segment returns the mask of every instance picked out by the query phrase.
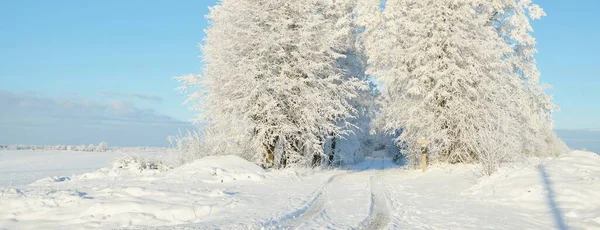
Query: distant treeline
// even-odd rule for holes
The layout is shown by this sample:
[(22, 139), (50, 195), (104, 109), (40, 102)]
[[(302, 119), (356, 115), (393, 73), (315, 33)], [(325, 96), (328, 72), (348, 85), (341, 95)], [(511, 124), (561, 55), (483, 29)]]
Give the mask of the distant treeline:
[(102, 142), (97, 145), (92, 144), (88, 145), (0, 145), (0, 150), (21, 150), (44, 151), (67, 151), (90, 152), (166, 152), (168, 148), (160, 147), (109, 147), (108, 142)]

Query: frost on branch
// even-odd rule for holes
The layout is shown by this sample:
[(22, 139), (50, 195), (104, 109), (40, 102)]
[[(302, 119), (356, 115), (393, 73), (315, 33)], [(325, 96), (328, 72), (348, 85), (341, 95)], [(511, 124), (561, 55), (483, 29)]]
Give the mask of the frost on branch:
[[(181, 90), (189, 93), (188, 101), (199, 114), (196, 122), (203, 127), (203, 137), (179, 140), (202, 144), (192, 151), (201, 151), (200, 155), (235, 154), (269, 167), (305, 166), (354, 161), (381, 144), (372, 144), (378, 141), (385, 145), (385, 138), (395, 135), (395, 144), (412, 163), (419, 159), (420, 151), (415, 142), (420, 136), (432, 140), (429, 149), (434, 160), (446, 162), (479, 162), (484, 173), (489, 174), (501, 163), (535, 155), (555, 155), (566, 149), (552, 130), (552, 112), (557, 109), (546, 92), (548, 87), (541, 84), (534, 56), (537, 51), (530, 21), (545, 16), (544, 11), (530, 0), (389, 0), (319, 0), (297, 1), (273, 0), (223, 0), (207, 16), (210, 24), (202, 51), (204, 66), (201, 76), (190, 75), (177, 78), (182, 84)], [(379, 133), (375, 136), (368, 133), (371, 128)]]
[(202, 77), (189, 76), (178, 78), (185, 84), (183, 89), (198, 88), (189, 98), (195, 109), (201, 111), (198, 121), (206, 123), (206, 137), (207, 151), (216, 154), (236, 154), (260, 163), (267, 167), (285, 167), (289, 165), (300, 165), (319, 164), (325, 155), (323, 145), (326, 139), (339, 138), (347, 134), (355, 125), (347, 121), (359, 115), (351, 102), (368, 86), (362, 79), (352, 75), (352, 71), (344, 64), (353, 52), (355, 40), (352, 24), (352, 5), (344, 1), (312, 0), (308, 1), (238, 0), (224, 0), (212, 9), (207, 17), (211, 24), (207, 30), (206, 43), (202, 48), (205, 66)]
[(490, 174), (499, 163), (517, 159), (526, 154), (553, 154), (561, 150), (552, 130), (550, 112), (555, 108), (539, 83), (539, 74), (535, 66), (535, 41), (528, 32), (532, 31), (527, 14), (535, 19), (543, 14), (539, 7), (532, 5), (530, 1), (493, 1), (445, 0), (413, 1), (409, 0), (387, 1), (385, 7), (380, 8), (377, 1), (364, 0), (365, 4), (360, 10), (362, 17), (360, 21), (365, 27), (364, 38), (369, 67), (367, 72), (372, 75), (382, 84), (381, 111), (378, 117), (381, 128), (391, 133), (402, 131), (397, 140), (398, 145), (405, 148), (405, 154), (414, 164), (419, 158), (419, 149), (415, 142), (420, 137), (425, 137), (432, 141), (428, 149), (435, 160), (450, 162), (478, 162), (485, 166), (484, 172)]

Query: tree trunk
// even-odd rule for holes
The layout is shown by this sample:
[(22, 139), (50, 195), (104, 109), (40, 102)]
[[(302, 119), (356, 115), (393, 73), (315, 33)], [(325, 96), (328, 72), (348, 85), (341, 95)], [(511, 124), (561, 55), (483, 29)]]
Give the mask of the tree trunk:
[(335, 154), (336, 144), (336, 139), (334, 136), (331, 141), (331, 148), (328, 160), (328, 162), (330, 166), (333, 165), (334, 158)]
[[(317, 167), (321, 165), (322, 161), (322, 156), (319, 154), (313, 154), (312, 165), (312, 167)], [(323, 138), (321, 137), (319, 137), (319, 141), (322, 148), (323, 142)]]
[(265, 166), (263, 167), (267, 168), (272, 168), (275, 161), (275, 145), (273, 144), (263, 144), (263, 145), (265, 148), (265, 158), (264, 160)]
[(271, 143), (263, 143), (263, 147), (265, 148), (264, 165), (263, 167), (266, 168), (271, 168), (275, 166), (275, 154), (276, 146), (278, 142), (279, 138), (277, 135), (275, 138), (275, 141)]

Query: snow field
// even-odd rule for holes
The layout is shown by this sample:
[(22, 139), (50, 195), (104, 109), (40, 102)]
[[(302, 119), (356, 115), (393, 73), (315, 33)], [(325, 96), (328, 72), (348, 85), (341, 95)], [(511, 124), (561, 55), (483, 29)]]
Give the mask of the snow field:
[(19, 187), (33, 182), (41, 178), (60, 175), (64, 179), (76, 174), (80, 174), (106, 167), (115, 159), (120, 157), (131, 156), (159, 157), (163, 154), (156, 152), (147, 153), (117, 152), (107, 152), (103, 153), (95, 152), (63, 151), (32, 151), (28, 150), (18, 151), (8, 151), (0, 150), (0, 187), (9, 187), (14, 186)]
[[(227, 225), (233, 228), (241, 226), (250, 227), (265, 221), (264, 217), (273, 216), (289, 209), (288, 205), (296, 207), (303, 203), (305, 195), (316, 189), (320, 178), (309, 177), (301, 178), (294, 172), (284, 171), (266, 174), (263, 169), (238, 157), (231, 156), (207, 157), (197, 162), (168, 171), (147, 170), (141, 172), (129, 169), (105, 168), (72, 177), (68, 180), (56, 180), (52, 178), (44, 178), (19, 189), (5, 187), (0, 189), (0, 206), (4, 208), (0, 212), (0, 228), (15, 229), (66, 228), (71, 229), (98, 228), (129, 228), (171, 226), (196, 223), (202, 221), (204, 229)], [(303, 186), (280, 187), (291, 183), (301, 183)], [(290, 195), (284, 197), (281, 193)], [(323, 172), (327, 174), (336, 172)]]
[[(589, 152), (575, 151), (553, 159), (532, 159), (526, 164), (505, 166), (491, 177), (479, 177), (474, 165), (434, 165), (425, 173), (396, 165), (380, 153), (374, 153), (362, 162), (346, 169), (330, 170), (285, 170), (267, 171), (237, 156), (216, 156), (203, 158), (190, 164), (167, 170), (160, 170), (111, 167), (69, 177), (57, 176), (43, 178), (31, 184), (17, 188), (4, 186), (0, 190), (0, 229), (96, 229), (129, 228), (186, 229), (549, 229), (557, 228), (584, 229), (600, 229), (600, 202), (597, 198), (600, 192), (600, 156)], [(49, 154), (40, 154), (38, 158), (46, 158)]]

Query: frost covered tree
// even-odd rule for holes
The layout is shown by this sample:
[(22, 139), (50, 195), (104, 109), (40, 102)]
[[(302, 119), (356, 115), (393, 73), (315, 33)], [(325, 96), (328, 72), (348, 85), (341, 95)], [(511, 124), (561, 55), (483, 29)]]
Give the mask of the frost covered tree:
[(499, 36), (511, 47), (512, 51), (505, 55), (504, 59), (510, 66), (510, 72), (516, 76), (524, 87), (520, 88), (520, 98), (523, 103), (521, 112), (522, 116), (521, 120), (526, 126), (522, 131), (522, 143), (526, 152), (531, 155), (555, 155), (566, 150), (566, 146), (557, 137), (553, 130), (552, 112), (558, 110), (557, 106), (552, 103), (551, 98), (545, 91), (551, 86), (540, 84), (540, 73), (537, 68), (536, 60), (534, 56), (537, 52), (536, 45), (536, 39), (530, 34), (534, 31), (530, 22), (546, 15), (542, 8), (530, 0), (494, 0), (489, 4), (479, 4), (477, 8), (478, 12), (489, 16), (488, 26), (495, 28)]
[(91, 152), (93, 152), (96, 148), (96, 146), (92, 144), (88, 145), (85, 149), (84, 147), (84, 151)]
[[(397, 145), (406, 146), (408, 159), (415, 162), (419, 156), (419, 149), (415, 142), (421, 136), (433, 141), (428, 148), (434, 159), (449, 162), (479, 161), (485, 165), (485, 173), (490, 173), (500, 162), (518, 157), (524, 150), (523, 137), (535, 139), (535, 135), (519, 135), (532, 127), (522, 121), (535, 121), (539, 111), (547, 109), (545, 102), (550, 102), (543, 91), (538, 90), (538, 82), (523, 76), (523, 72), (535, 68), (534, 60), (523, 58), (528, 56), (514, 46), (491, 20), (496, 15), (492, 9), (496, 6), (489, 1), (469, 0), (388, 0), (383, 8), (378, 1), (365, 0), (365, 4), (360, 10), (361, 22), (365, 27), (364, 39), (369, 60), (369, 74), (375, 76), (382, 85), (381, 112), (379, 118), (383, 129), (391, 133), (401, 130)], [(527, 29), (515, 24), (514, 30)], [(514, 58), (520, 55), (520, 61)]]
[(323, 162), (330, 165), (335, 164), (351, 164), (362, 159), (365, 155), (372, 151), (371, 121), (377, 109), (375, 102), (378, 95), (378, 91), (377, 87), (369, 76), (365, 73), (366, 65), (366, 59), (363, 42), (360, 38), (363, 28), (356, 24), (357, 14), (356, 10), (358, 2), (357, 0), (341, 0), (337, 2), (339, 12), (337, 17), (343, 19), (347, 24), (343, 28), (349, 28), (351, 32), (348, 36), (344, 36), (345, 44), (348, 44), (348, 48), (342, 51), (344, 58), (338, 60), (340, 66), (345, 70), (345, 79), (357, 79), (366, 82), (364, 86), (356, 92), (356, 96), (351, 99), (350, 103), (355, 113), (353, 117), (349, 119), (342, 120), (339, 125), (343, 127), (347, 121), (352, 124), (347, 133), (341, 136), (335, 135), (329, 135), (325, 143), (326, 157)]
[(95, 148), (94, 151), (97, 152), (104, 152), (108, 151), (109, 147), (107, 142), (103, 142), (99, 143)]
[(206, 142), (210, 151), (216, 154), (236, 154), (263, 164), (268, 167), (284, 167), (290, 165), (307, 165), (318, 160), (325, 155), (323, 148), (324, 139), (331, 137), (340, 137), (348, 132), (353, 125), (347, 121), (358, 114), (350, 102), (366, 84), (361, 79), (351, 76), (346, 60), (354, 47), (352, 21), (352, 16), (348, 8), (351, 4), (347, 1), (310, 0), (306, 1), (266, 0), (222, 0), (211, 11), (207, 17), (211, 24), (206, 33), (206, 43), (202, 48), (205, 66), (202, 76), (187, 76), (179, 78), (186, 90), (198, 86), (189, 98), (201, 113), (197, 121), (206, 122)]

